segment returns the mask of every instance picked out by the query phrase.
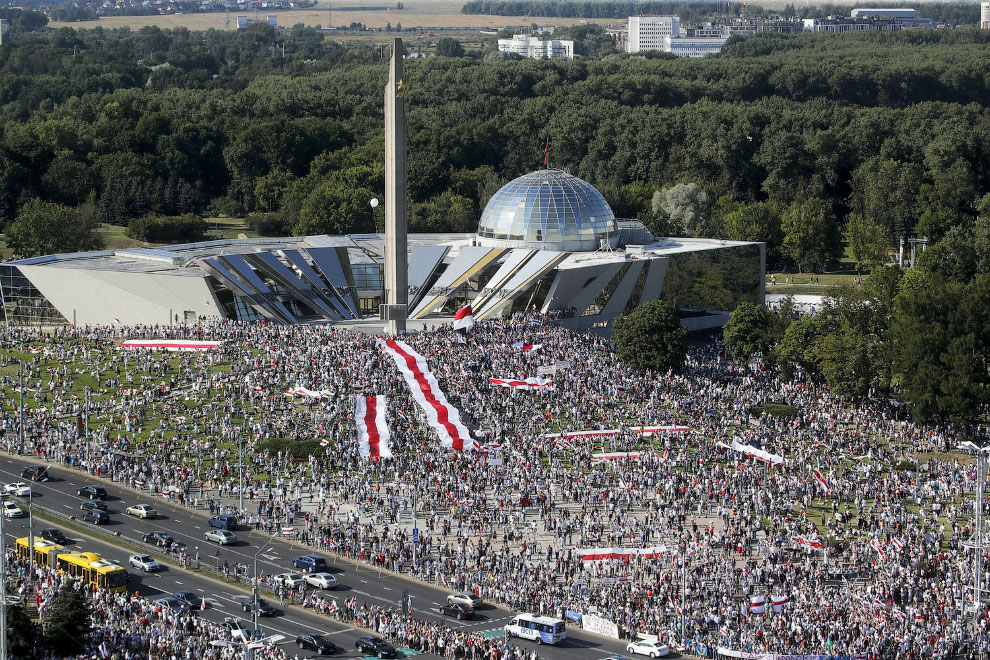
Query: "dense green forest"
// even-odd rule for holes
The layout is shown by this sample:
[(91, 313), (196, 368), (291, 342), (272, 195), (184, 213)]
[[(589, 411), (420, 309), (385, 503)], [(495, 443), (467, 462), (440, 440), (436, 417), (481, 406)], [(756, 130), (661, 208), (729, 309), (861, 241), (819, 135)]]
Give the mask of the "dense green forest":
[[(839, 239), (853, 227), (865, 262), (878, 240), (893, 245), (898, 234), (919, 233), (937, 238), (975, 218), (977, 200), (990, 191), (990, 75), (985, 64), (990, 31), (961, 30), (733, 38), (719, 57), (696, 60), (615, 56), (567, 61), (502, 61), (490, 56), (425, 58), (406, 62), (412, 230), (472, 230), (485, 201), (504, 181), (542, 166), (545, 139), (550, 139), (550, 161), (600, 187), (620, 217), (640, 217), (658, 232), (768, 241), (771, 266), (818, 268), (838, 253)], [(127, 225), (137, 218), (216, 212), (245, 213), (261, 232), (332, 233), (370, 230), (376, 225), (368, 199), (383, 195), (383, 91), (387, 67), (380, 47), (341, 45), (302, 25), (280, 32), (261, 25), (238, 31), (59, 29), (17, 33), (3, 43), (0, 59), (0, 214), (17, 253), (29, 254), (45, 213), (73, 209), (78, 222)], [(84, 232), (68, 232), (54, 248), (68, 250), (88, 246)], [(157, 222), (143, 222), (131, 236), (173, 236)]]
[[(602, 18), (625, 19), (630, 16), (643, 15), (676, 15), (683, 21), (700, 21), (719, 14), (737, 16), (743, 9), (743, 3), (702, 1), (688, 2), (673, 0), (610, 0), (606, 2), (591, 0), (470, 0), (462, 6), (461, 13), (515, 16)], [(873, 3), (869, 6), (890, 6), (916, 8), (919, 16), (954, 25), (975, 25), (979, 22), (980, 10), (978, 3), (942, 3), (909, 3), (894, 4)], [(786, 4), (783, 10), (745, 3), (745, 11), (748, 16), (821, 17), (832, 15), (847, 16), (852, 6), (828, 3), (811, 5), (806, 3)]]

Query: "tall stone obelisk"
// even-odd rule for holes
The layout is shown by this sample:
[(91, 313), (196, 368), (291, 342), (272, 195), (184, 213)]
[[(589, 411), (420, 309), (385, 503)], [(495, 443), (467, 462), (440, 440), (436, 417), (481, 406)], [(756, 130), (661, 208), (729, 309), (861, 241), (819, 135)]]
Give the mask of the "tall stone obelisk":
[(385, 280), (386, 299), (385, 314), (389, 334), (396, 334), (406, 329), (408, 297), (407, 204), (407, 129), (405, 107), (405, 85), (403, 81), (403, 45), (400, 37), (393, 40), (389, 79), (385, 94)]

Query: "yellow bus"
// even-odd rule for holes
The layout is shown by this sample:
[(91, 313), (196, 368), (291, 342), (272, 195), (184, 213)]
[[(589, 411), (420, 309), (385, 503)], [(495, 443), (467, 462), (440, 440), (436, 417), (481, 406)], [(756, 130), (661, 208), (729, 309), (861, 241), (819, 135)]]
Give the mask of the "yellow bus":
[(128, 575), (126, 569), (91, 552), (62, 552), (57, 555), (57, 569), (61, 572), (71, 576), (81, 578), (94, 587), (102, 589), (121, 592), (126, 590), (127, 579)]
[[(50, 568), (57, 568), (56, 556), (65, 551), (64, 546), (48, 541), (39, 537), (34, 537), (34, 563)], [(16, 551), (19, 558), (24, 561), (30, 561), (30, 537), (16, 538)]]

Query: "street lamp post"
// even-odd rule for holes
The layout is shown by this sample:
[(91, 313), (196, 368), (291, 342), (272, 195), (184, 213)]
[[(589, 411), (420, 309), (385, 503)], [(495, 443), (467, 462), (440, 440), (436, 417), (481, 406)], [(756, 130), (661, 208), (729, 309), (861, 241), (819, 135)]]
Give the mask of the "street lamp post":
[(253, 610), (253, 630), (258, 630), (259, 623), (258, 582), (258, 556), (275, 538), (280, 532), (276, 532), (265, 544), (260, 547), (258, 551), (254, 554), (253, 561), (253, 578), (252, 582)]
[(29, 532), (29, 544), (30, 568), (32, 576), (35, 563), (35, 552), (34, 543), (35, 541), (33, 531), (33, 488), (30, 488), (28, 498), (29, 496), (29, 504), (28, 508), (29, 520), (28, 526)]
[(244, 508), (244, 499), (243, 495), (244, 485), (244, 463), (243, 440), (244, 432), (238, 434), (239, 452), (239, 468), (240, 466), (239, 477), (240, 481), (238, 489), (239, 497), (239, 515), (242, 515)]
[(8, 656), (7, 649), (7, 610), (6, 612), (7, 599), (5, 543), (4, 521), (5, 515), (0, 514), (0, 660), (7, 660)]
[(18, 454), (23, 453), (24, 437), (24, 404), (23, 399), (24, 393), (23, 370), (23, 359), (19, 361), (19, 427), (18, 431), (19, 439), (19, 445)]

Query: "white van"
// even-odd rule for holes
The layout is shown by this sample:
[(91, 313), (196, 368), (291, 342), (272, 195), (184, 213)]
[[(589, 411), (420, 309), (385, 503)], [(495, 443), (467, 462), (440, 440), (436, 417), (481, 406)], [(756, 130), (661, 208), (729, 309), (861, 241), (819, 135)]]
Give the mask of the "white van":
[(516, 616), (504, 627), (505, 634), (510, 637), (516, 637), (535, 641), (539, 644), (556, 644), (566, 638), (566, 626), (564, 620), (524, 613)]

